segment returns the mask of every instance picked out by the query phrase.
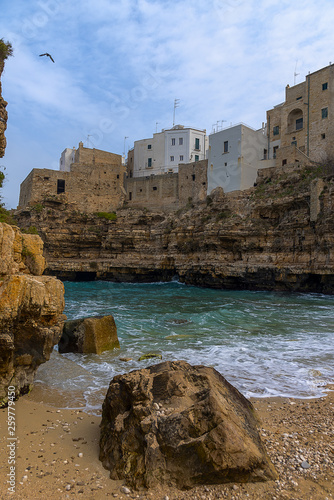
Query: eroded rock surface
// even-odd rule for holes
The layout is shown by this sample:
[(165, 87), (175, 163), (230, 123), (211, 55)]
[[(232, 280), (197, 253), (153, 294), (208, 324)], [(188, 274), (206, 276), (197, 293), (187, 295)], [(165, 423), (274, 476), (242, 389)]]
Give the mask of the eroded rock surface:
[(188, 488), (200, 484), (212, 484), (232, 482), (264, 481), (278, 478), (276, 472), (265, 452), (257, 430), (257, 422), (252, 405), (212, 367), (192, 366), (183, 361), (161, 363), (150, 367), (114, 377), (110, 384), (103, 406), (100, 443), (100, 458), (105, 468), (109, 469), (111, 479), (124, 479), (132, 487), (152, 487), (165, 484), (175, 485), (179, 488)]
[(64, 308), (64, 288), (62, 282), (54, 278), (40, 275), (44, 272), (45, 262), (43, 255), (43, 241), (36, 235), (27, 235), (21, 234), (18, 228), (0, 223), (0, 406), (6, 404), (8, 386), (14, 386), (16, 396), (28, 392), (32, 386), (35, 374), (39, 365), (48, 360), (55, 344), (59, 341), (65, 317), (62, 313)]
[(93, 353), (100, 354), (104, 351), (120, 347), (117, 335), (117, 330), (113, 315), (107, 316), (93, 317), (67, 321), (65, 322), (62, 335), (58, 347), (60, 353), (72, 352), (87, 353)]

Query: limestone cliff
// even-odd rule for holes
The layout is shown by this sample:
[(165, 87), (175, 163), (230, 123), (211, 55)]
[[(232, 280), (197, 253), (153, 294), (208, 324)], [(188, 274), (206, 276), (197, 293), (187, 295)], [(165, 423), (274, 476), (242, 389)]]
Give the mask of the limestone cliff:
[(65, 205), (60, 206), (45, 202), (44, 208), (26, 210), (16, 213), (21, 227), (36, 226), (44, 242), (46, 259), (48, 263), (46, 272), (67, 279), (104, 279), (120, 281), (148, 281), (169, 280), (175, 277), (184, 283), (221, 288), (308, 291), (333, 293), (334, 277), (333, 267), (334, 261), (333, 251), (334, 227), (332, 212), (334, 201), (334, 180), (320, 167), (293, 166), (260, 171), (256, 187), (246, 191), (224, 194), (219, 188), (207, 201), (174, 213), (150, 212), (145, 210), (123, 209), (117, 212), (117, 220), (102, 219), (91, 214), (81, 214), (68, 211)]
[(61, 337), (63, 322), (65, 318), (62, 314), (64, 306), (64, 288), (62, 282), (52, 277), (40, 276), (44, 272), (45, 262), (43, 255), (43, 243), (39, 236), (23, 234), (15, 227), (0, 223), (0, 373), (0, 406), (6, 404), (8, 390), (8, 386), (15, 386), (15, 396), (26, 393), (32, 386), (35, 374), (39, 365), (49, 359), (50, 354)]
[(7, 125), (7, 118), (8, 118), (6, 109), (7, 103), (2, 97), (2, 93), (1, 76), (3, 72), (4, 66), (4, 61), (1, 57), (1, 52), (0, 54), (0, 158), (4, 157), (5, 152), (6, 142), (5, 136), (5, 132)]

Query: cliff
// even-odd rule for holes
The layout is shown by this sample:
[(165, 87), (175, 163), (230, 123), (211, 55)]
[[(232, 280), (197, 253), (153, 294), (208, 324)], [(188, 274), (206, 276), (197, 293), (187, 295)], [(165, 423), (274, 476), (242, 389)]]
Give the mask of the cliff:
[(334, 182), (332, 177), (319, 166), (288, 166), (260, 171), (256, 186), (246, 191), (225, 194), (218, 188), (206, 201), (195, 206), (190, 205), (174, 213), (152, 212), (136, 209), (122, 209), (117, 212), (117, 221), (67, 210), (66, 205), (47, 201), (28, 210), (20, 210), (16, 215), (22, 228), (35, 226), (44, 241), (47, 264), (46, 273), (64, 279), (85, 280), (94, 279), (141, 282), (177, 279), (188, 284), (220, 288), (305, 291), (333, 293), (334, 280), (332, 251), (334, 234), (332, 207), (334, 203)]
[(43, 255), (43, 243), (39, 236), (21, 234), (18, 228), (0, 223), (0, 364), (0, 407), (7, 403), (8, 388), (13, 386), (16, 397), (29, 391), (32, 386), (35, 374), (39, 365), (49, 359), (54, 346), (60, 340), (64, 318), (62, 314), (64, 306), (64, 286), (58, 279), (46, 276), (39, 276), (44, 272), (45, 262)]
[(7, 125), (7, 119), (8, 117), (6, 109), (7, 103), (3, 98), (2, 95), (2, 90), (1, 77), (3, 72), (4, 66), (4, 61), (1, 57), (1, 51), (0, 54), (0, 158), (4, 157), (5, 152), (6, 142), (5, 136), (5, 132)]

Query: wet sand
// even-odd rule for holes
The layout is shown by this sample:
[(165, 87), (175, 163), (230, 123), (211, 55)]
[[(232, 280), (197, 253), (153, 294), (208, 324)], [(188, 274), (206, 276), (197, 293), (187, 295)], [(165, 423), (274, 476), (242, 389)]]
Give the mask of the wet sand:
[[(188, 491), (180, 491), (172, 488), (150, 491), (125, 491), (123, 482), (109, 480), (109, 474), (98, 460), (99, 448), (99, 430), (100, 416), (89, 415), (80, 409), (62, 409), (63, 402), (60, 396), (36, 388), (30, 394), (22, 397), (15, 404), (16, 434), (15, 447), (7, 447), (15, 441), (9, 439), (7, 421), (8, 409), (0, 409), (0, 484), (1, 498), (30, 499), (95, 499), (116, 498), (120, 500), (131, 498), (162, 500), (190, 499), (194, 500), (237, 499), (259, 499), (329, 500), (334, 498), (334, 392), (329, 391), (326, 397), (309, 400), (276, 398), (256, 399), (251, 400), (260, 420), (260, 433), (269, 455), (279, 473), (279, 480), (265, 483), (243, 484), (239, 483), (224, 485), (198, 487)], [(8, 492), (10, 467), (9, 459), (15, 455), (15, 495)]]

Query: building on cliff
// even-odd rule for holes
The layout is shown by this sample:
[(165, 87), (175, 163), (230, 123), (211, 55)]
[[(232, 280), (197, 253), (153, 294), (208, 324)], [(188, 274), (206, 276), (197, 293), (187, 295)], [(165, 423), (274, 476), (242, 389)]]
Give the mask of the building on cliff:
[[(77, 150), (68, 149), (63, 152), (60, 160), (62, 169), (58, 171), (47, 169), (33, 169), (20, 186), (19, 208), (23, 208), (46, 200), (57, 202), (65, 202), (71, 204), (75, 210), (85, 212), (112, 211), (123, 205), (125, 198), (124, 179), (125, 169), (122, 163), (122, 156), (108, 152), (84, 147), (81, 141)], [(73, 159), (73, 163), (67, 163)]]
[(256, 130), (244, 124), (239, 124), (221, 130), (209, 136), (208, 165), (208, 171), (207, 176), (208, 180), (207, 191), (208, 196), (215, 187), (222, 187), (224, 192), (228, 192), (247, 189), (253, 186), (256, 181), (258, 169), (274, 166), (274, 162), (268, 161), (267, 140), (267, 133), (264, 123), (261, 129)]
[(275, 159), (277, 166), (308, 160), (315, 161), (320, 161), (332, 156), (334, 145), (333, 139), (334, 125), (334, 64), (330, 65), (307, 75), (305, 81), (292, 87), (287, 85), (285, 91), (285, 101), (267, 112), (268, 142), (267, 146), (269, 159)]
[(207, 141), (206, 130), (202, 130), (176, 125), (170, 129), (165, 129), (158, 133), (153, 134), (152, 138), (135, 141), (133, 153), (133, 169), (129, 169), (129, 176), (138, 177), (144, 177), (152, 174), (157, 175), (168, 173), (177, 173), (179, 169), (179, 165), (185, 163), (190, 163), (206, 159)]

